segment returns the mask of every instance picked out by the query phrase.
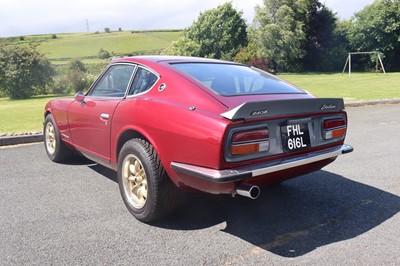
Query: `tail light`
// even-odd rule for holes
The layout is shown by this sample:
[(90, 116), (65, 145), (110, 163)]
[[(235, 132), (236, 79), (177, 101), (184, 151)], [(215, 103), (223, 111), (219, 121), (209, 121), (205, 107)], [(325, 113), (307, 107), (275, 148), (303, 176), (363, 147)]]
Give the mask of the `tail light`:
[(323, 136), (325, 140), (327, 140), (344, 137), (346, 133), (346, 123), (345, 119), (341, 118), (337, 118), (339, 119), (330, 119), (323, 121)]
[(261, 152), (269, 150), (269, 132), (268, 128), (262, 128), (260, 129), (255, 129), (251, 130), (239, 131), (234, 133), (231, 138), (231, 142), (230, 151), (231, 155), (244, 155), (248, 154)]

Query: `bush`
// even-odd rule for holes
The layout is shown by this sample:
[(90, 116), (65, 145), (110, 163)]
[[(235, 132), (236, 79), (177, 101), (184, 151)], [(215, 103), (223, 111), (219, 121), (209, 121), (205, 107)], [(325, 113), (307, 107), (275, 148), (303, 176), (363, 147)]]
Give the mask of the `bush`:
[(34, 88), (34, 95), (47, 95), (52, 93), (52, 88), (50, 84), (46, 84), (45, 86), (35, 87)]
[(84, 72), (76, 70), (70, 70), (67, 75), (71, 86), (71, 88), (74, 92), (85, 91), (87, 88), (86, 74)]
[(82, 91), (85, 91), (93, 84), (97, 77), (98, 76), (92, 75), (87, 74), (86, 77), (86, 85), (85, 90)]
[(110, 28), (107, 27), (103, 30), (107, 33), (111, 33)]
[(262, 70), (271, 72), (270, 65), (270, 63), (268, 59), (267, 58), (259, 57), (254, 57), (250, 59), (249, 64), (250, 65), (259, 69), (263, 69)]
[(55, 81), (52, 85), (52, 92), (55, 94), (69, 94), (75, 92), (81, 91), (85, 91), (90, 85), (93, 82), (94, 78), (87, 74), (87, 69), (85, 65), (78, 59), (74, 59), (61, 69), (58, 69), (59, 75), (55, 80)]
[(50, 63), (40, 52), (38, 52), (34, 46), (0, 45), (0, 89), (3, 90), (3, 93), (13, 99), (21, 99), (28, 98), (34, 95), (36, 91), (41, 90), (38, 88), (43, 87), (50, 83), (51, 83), (55, 72)]
[(246, 47), (242, 47), (236, 55), (234, 59), (235, 62), (238, 62), (244, 64), (250, 65), (250, 63), (251, 59), (257, 56), (257, 49), (256, 45), (252, 42), (250, 42)]
[(72, 92), (71, 85), (69, 81), (69, 79), (67, 75), (60, 75), (55, 78), (54, 81), (51, 86), (51, 90), (53, 94), (69, 94)]
[(103, 49), (100, 49), (98, 53), (98, 57), (101, 59), (106, 59), (110, 58), (110, 53), (107, 51)]
[(69, 63), (68, 68), (68, 70), (75, 70), (83, 72), (87, 72), (87, 70), (83, 62), (82, 62), (78, 59), (74, 59)]

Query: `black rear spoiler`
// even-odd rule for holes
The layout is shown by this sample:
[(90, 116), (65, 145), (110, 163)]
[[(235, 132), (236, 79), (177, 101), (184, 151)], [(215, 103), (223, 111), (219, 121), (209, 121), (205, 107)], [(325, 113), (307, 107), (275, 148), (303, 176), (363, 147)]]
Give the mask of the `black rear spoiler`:
[(268, 117), (285, 115), (306, 113), (325, 112), (335, 112), (344, 110), (344, 102), (342, 98), (309, 98), (305, 99), (276, 100), (267, 101), (246, 102), (227, 112), (221, 113), (221, 116), (230, 120), (246, 119), (250, 119)]

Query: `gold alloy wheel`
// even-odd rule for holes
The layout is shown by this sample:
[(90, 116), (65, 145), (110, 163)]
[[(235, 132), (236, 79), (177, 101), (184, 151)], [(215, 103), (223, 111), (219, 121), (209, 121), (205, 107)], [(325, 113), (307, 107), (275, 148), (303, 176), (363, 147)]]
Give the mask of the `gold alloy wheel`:
[(55, 129), (52, 123), (48, 122), (46, 126), (45, 133), (45, 138), (47, 150), (49, 153), (53, 155), (55, 153), (56, 147), (56, 140)]
[(145, 205), (147, 198), (148, 191), (147, 186), (147, 179), (145, 171), (141, 162), (136, 156), (130, 154), (125, 157), (122, 166), (122, 176), (124, 191), (127, 199), (135, 208), (140, 209)]

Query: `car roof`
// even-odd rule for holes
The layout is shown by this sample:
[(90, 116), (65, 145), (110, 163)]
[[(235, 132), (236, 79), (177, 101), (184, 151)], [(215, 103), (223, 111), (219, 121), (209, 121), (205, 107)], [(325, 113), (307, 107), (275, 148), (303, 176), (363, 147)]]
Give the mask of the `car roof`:
[(195, 57), (183, 56), (174, 56), (152, 55), (147, 55), (145, 56), (139, 56), (125, 57), (114, 59), (113, 62), (135, 62), (146, 63), (144, 62), (153, 63), (158, 63), (162, 62), (171, 63), (216, 63), (235, 64), (242, 65), (234, 62), (230, 62), (221, 60), (206, 58)]

